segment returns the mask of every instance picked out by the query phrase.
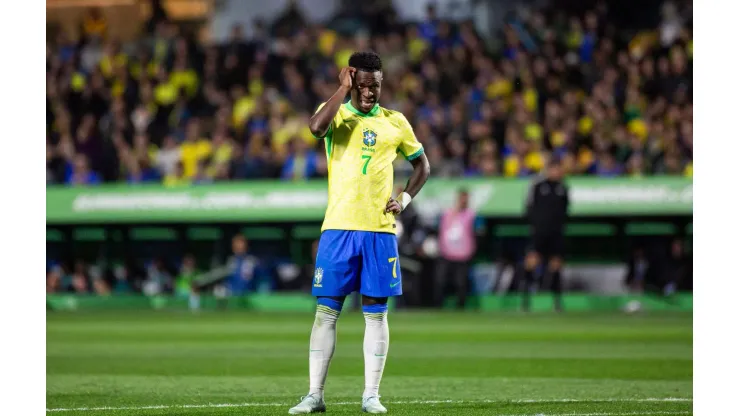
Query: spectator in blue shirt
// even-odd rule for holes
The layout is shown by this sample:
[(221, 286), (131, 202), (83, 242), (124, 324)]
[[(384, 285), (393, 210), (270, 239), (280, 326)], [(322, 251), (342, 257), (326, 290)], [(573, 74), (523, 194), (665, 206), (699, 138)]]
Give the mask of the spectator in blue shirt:
[(76, 45), (68, 37), (64, 31), (59, 31), (58, 35), (57, 33), (56, 45), (58, 49), (58, 55), (61, 61), (65, 63), (72, 59), (74, 57), (76, 50)]
[(139, 161), (133, 158), (129, 165), (129, 173), (127, 178), (128, 184), (136, 184), (156, 182), (160, 180), (161, 176), (157, 170), (151, 166), (148, 158), (143, 158)]
[(612, 154), (608, 152), (604, 152), (601, 156), (596, 164), (595, 170), (597, 175), (603, 177), (614, 177), (622, 175), (623, 171), (624, 171), (621, 165), (618, 164)]
[(437, 26), (436, 34), (433, 40), (432, 47), (435, 52), (443, 48), (452, 48), (460, 44), (459, 36), (453, 33), (449, 23), (445, 22), (440, 22)]
[(244, 158), (244, 163), (243, 170), (245, 178), (252, 178), (265, 177), (266, 173), (270, 171), (271, 155), (271, 151), (269, 147), (266, 143), (268, 139), (266, 134), (263, 132), (258, 132), (250, 137), (246, 154)]
[(289, 180), (297, 180), (306, 179), (315, 176), (317, 172), (317, 154), (314, 150), (309, 149), (305, 141), (300, 138), (294, 138), (291, 144), (293, 150), (286, 160), (282, 169), (281, 178)]
[(232, 240), (232, 247), (233, 255), (228, 263), (229, 270), (229, 274), (226, 280), (226, 286), (231, 296), (242, 296), (248, 292), (251, 281), (255, 278), (255, 273), (258, 263), (257, 258), (251, 255), (247, 254), (248, 244), (246, 237), (238, 233)]
[(419, 30), (420, 36), (429, 42), (432, 43), (437, 35), (437, 31), (439, 23), (439, 19), (437, 17), (436, 4), (430, 2), (427, 6), (427, 19), (419, 24)]
[(66, 181), (68, 185), (76, 186), (97, 185), (101, 183), (100, 175), (89, 168), (89, 164), (86, 156), (79, 154), (75, 156), (73, 165), (70, 173)]

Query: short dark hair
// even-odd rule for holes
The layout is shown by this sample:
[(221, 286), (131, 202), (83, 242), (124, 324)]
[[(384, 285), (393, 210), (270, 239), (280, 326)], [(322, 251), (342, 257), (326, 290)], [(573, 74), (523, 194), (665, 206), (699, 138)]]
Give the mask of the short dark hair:
[(351, 55), (348, 62), (348, 65), (362, 71), (369, 72), (382, 71), (382, 63), (381, 59), (377, 53), (370, 51), (365, 51), (363, 52), (356, 52)]

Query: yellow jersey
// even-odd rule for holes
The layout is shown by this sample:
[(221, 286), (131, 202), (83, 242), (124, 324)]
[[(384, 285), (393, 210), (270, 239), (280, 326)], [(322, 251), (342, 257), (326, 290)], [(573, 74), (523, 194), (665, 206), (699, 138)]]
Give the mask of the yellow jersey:
[(181, 145), (181, 159), (183, 166), (183, 176), (186, 178), (191, 178), (195, 176), (197, 172), (199, 162), (205, 159), (212, 154), (212, 147), (209, 141), (202, 139), (192, 142), (186, 142)]
[(423, 153), (423, 147), (414, 134), (411, 125), (401, 113), (381, 107), (377, 105), (367, 114), (362, 113), (347, 102), (341, 106), (324, 137), (319, 139), (324, 139), (327, 160), (328, 178), (328, 203), (321, 231), (330, 229), (396, 233), (394, 214), (385, 212), (385, 208), (392, 195), (394, 182), (393, 162), (399, 154), (410, 160), (417, 158)]

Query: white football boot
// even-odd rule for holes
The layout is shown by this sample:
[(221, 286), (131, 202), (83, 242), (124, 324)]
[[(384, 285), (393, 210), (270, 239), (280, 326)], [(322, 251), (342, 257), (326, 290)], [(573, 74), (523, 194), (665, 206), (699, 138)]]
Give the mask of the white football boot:
[(376, 414), (382, 414), (387, 413), (387, 409), (381, 404), (379, 400), (379, 396), (372, 396), (368, 397), (363, 397), (362, 402), (362, 411), (367, 413)]
[(326, 412), (326, 406), (324, 401), (322, 397), (317, 394), (310, 394), (306, 396), (301, 398), (301, 402), (297, 405), (289, 410), (289, 414), (294, 415), (299, 414), (322, 413)]

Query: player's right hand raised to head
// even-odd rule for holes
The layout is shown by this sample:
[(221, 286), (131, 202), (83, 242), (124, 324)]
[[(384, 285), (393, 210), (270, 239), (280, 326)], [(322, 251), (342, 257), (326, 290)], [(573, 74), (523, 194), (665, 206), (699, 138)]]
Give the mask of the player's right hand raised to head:
[(353, 79), (356, 72), (356, 68), (352, 67), (346, 67), (340, 70), (339, 79), (342, 87), (349, 89), (351, 89), (353, 84)]

